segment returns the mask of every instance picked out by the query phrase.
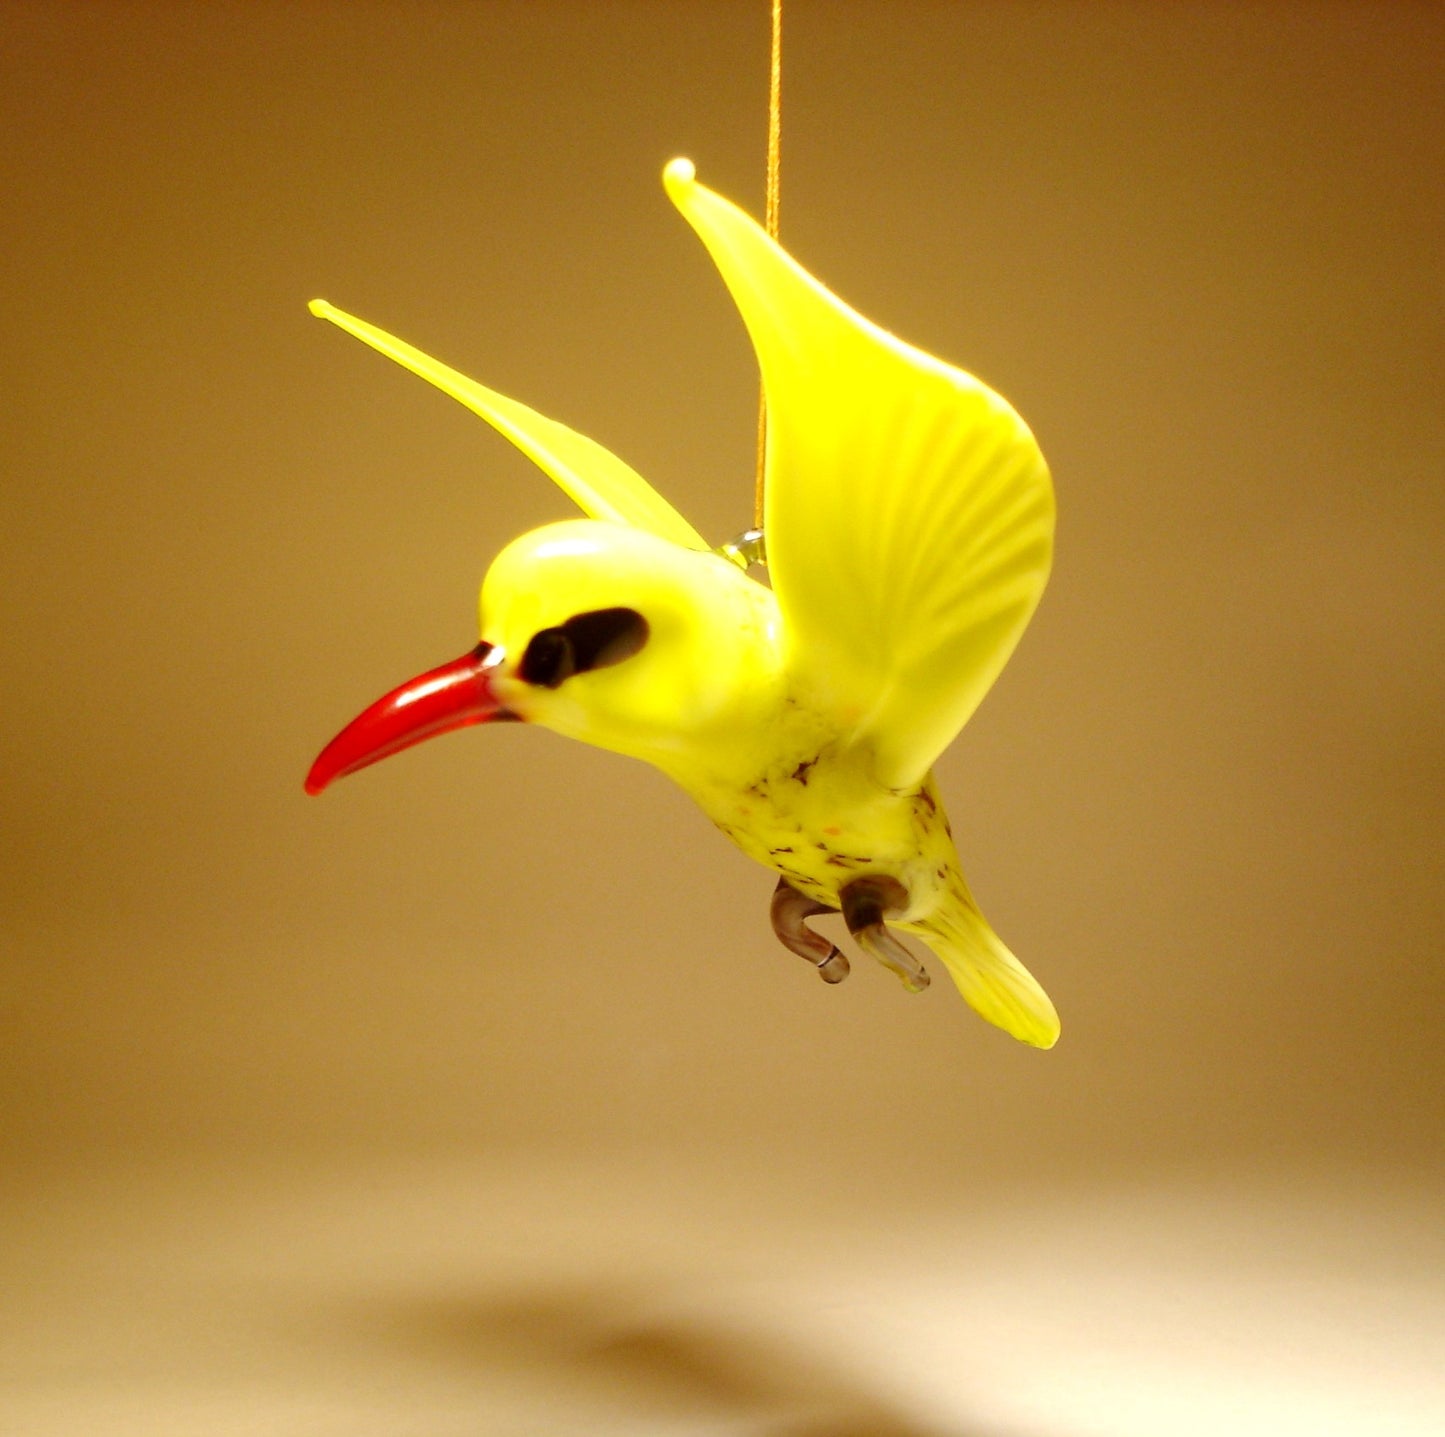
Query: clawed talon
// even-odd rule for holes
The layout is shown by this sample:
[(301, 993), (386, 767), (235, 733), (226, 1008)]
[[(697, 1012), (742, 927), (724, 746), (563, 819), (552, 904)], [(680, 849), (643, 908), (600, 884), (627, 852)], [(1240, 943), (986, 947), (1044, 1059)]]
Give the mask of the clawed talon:
[(810, 928), (804, 920), (809, 917), (836, 911), (808, 897), (782, 878), (774, 892), (771, 902), (770, 915), (775, 934), (785, 946), (814, 965), (825, 982), (835, 984), (846, 978), (850, 970), (848, 959), (836, 946)]
[(843, 916), (851, 934), (863, 949), (898, 976), (909, 992), (920, 992), (930, 984), (929, 975), (920, 962), (887, 928), (884, 920), (887, 912), (901, 913), (908, 905), (908, 892), (897, 879), (887, 876), (864, 876), (851, 881), (840, 892)]
[[(864, 876), (850, 882), (840, 892), (842, 913), (851, 934), (865, 951), (896, 974), (910, 992), (919, 992), (929, 986), (930, 976), (916, 957), (886, 928), (885, 915), (902, 913), (908, 905), (908, 892), (898, 880), (887, 876)], [(775, 933), (784, 945), (814, 965), (825, 982), (838, 983), (849, 975), (848, 958), (834, 945), (807, 925), (806, 918), (836, 911), (796, 889), (786, 878), (780, 879), (774, 892), (769, 912)]]

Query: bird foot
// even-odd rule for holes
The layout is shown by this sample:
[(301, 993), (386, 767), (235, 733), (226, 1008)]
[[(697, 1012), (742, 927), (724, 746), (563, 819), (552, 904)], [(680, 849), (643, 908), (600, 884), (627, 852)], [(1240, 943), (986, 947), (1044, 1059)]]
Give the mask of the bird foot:
[(896, 878), (879, 875), (868, 875), (853, 880), (842, 888), (839, 895), (845, 921), (851, 934), (865, 951), (896, 974), (909, 992), (920, 992), (930, 984), (930, 978), (922, 964), (887, 928), (884, 920), (887, 913), (901, 914), (908, 906), (908, 892)]
[(780, 879), (771, 901), (770, 916), (775, 933), (785, 946), (814, 965), (825, 982), (835, 984), (846, 978), (850, 970), (848, 959), (838, 948), (808, 926), (804, 920), (809, 917), (835, 911), (800, 892), (784, 878)]

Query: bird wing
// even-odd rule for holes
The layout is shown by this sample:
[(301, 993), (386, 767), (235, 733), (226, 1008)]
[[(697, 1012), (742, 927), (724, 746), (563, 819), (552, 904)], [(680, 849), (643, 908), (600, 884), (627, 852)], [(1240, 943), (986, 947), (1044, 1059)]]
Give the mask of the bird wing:
[(767, 406), (765, 537), (769, 573), (783, 617), (788, 671), (839, 723), (847, 739), (871, 745), (879, 781), (897, 787), (916, 785), (973, 712), (1011, 654), (1043, 590), (1051, 563), (1054, 505), (1049, 472), (1030, 430), (1006, 401), (972, 376), (906, 344), (856, 313), (806, 272), (745, 213), (695, 181), (692, 163), (675, 159), (663, 173), (669, 195), (710, 252), (746, 323), (761, 366)]
[(472, 380), (400, 340), (320, 299), (310, 303), (310, 312), (333, 323), (453, 397), (489, 423), (550, 476), (589, 516), (643, 529), (688, 548), (705, 550), (710, 546), (684, 518), (633, 469), (598, 443)]

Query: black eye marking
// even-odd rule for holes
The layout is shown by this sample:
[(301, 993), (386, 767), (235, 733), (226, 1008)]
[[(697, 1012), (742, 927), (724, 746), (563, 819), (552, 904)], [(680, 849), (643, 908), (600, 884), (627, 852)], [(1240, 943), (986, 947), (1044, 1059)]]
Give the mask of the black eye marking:
[(635, 610), (619, 607), (585, 612), (569, 618), (563, 625), (542, 630), (533, 636), (524, 653), (519, 671), (524, 681), (537, 686), (556, 688), (572, 675), (619, 663), (636, 653), (645, 645), (649, 635), (649, 627), (645, 618)]
[(587, 612), (571, 617), (563, 627), (571, 642), (576, 658), (577, 671), (582, 672), (619, 663), (641, 650), (649, 636), (649, 627), (645, 617), (630, 608), (618, 607)]
[(576, 658), (570, 638), (564, 628), (555, 627), (541, 630), (533, 636), (523, 655), (519, 670), (521, 678), (530, 684), (554, 689), (577, 671)]

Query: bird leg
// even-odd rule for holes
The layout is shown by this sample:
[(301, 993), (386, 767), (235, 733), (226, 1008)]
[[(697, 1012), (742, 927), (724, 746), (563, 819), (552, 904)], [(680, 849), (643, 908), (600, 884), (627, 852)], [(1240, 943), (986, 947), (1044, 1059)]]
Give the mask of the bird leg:
[(910, 992), (920, 992), (930, 984), (929, 975), (917, 958), (887, 929), (884, 920), (886, 912), (902, 913), (908, 905), (908, 891), (897, 879), (884, 875), (867, 875), (852, 880), (839, 891), (842, 912), (849, 931), (864, 950), (895, 973)]
[(838, 948), (808, 926), (804, 920), (811, 916), (836, 911), (810, 898), (791, 885), (786, 878), (781, 878), (771, 900), (770, 916), (775, 933), (785, 946), (814, 965), (825, 982), (835, 984), (847, 977), (850, 970), (847, 958)]

